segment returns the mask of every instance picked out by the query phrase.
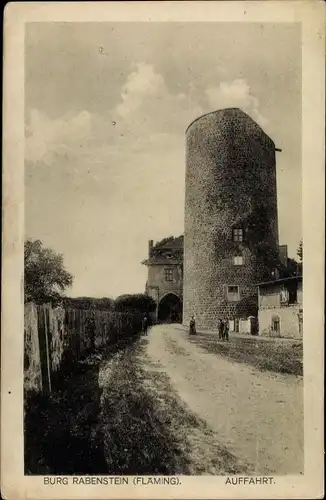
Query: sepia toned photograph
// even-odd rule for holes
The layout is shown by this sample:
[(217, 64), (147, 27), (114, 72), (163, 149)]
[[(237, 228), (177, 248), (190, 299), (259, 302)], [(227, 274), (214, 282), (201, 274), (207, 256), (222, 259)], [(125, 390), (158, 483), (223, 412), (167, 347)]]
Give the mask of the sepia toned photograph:
[(290, 2), (221, 2), (193, 3), (175, 2), (176, 11), (167, 10), (163, 2), (115, 2), (71, 4), (70, 9), (51, 3), (12, 6), (4, 24), (7, 38), (4, 96), (4, 197), (2, 338), (2, 418), (1, 474), (5, 479), (5, 498), (61, 499), (66, 498), (310, 498), (323, 498), (322, 452), (323, 290), (320, 280), (324, 270), (323, 187), (324, 74), (320, 65), (324, 52), (324, 28), (319, 21), (324, 10)]
[(302, 273), (303, 260), (301, 177), (301, 24), (270, 24), (132, 23), (29, 23), (25, 31), (25, 385), (25, 474), (158, 474), (267, 475), (304, 474), (303, 464)]

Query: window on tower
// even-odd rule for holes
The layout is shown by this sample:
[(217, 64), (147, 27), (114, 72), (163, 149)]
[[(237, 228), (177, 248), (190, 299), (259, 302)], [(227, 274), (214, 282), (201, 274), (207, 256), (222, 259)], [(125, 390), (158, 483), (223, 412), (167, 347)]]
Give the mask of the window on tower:
[(234, 256), (233, 259), (233, 264), (236, 266), (242, 266), (244, 262), (243, 256)]
[(238, 242), (242, 242), (243, 240), (243, 229), (241, 228), (233, 228), (233, 241)]
[(168, 268), (166, 269), (165, 270), (165, 280), (168, 281), (173, 281), (173, 270), (172, 268)]
[(240, 298), (239, 287), (238, 285), (230, 285), (225, 288), (227, 288), (226, 293), (227, 291), (227, 300), (231, 302), (235, 301), (239, 301)]

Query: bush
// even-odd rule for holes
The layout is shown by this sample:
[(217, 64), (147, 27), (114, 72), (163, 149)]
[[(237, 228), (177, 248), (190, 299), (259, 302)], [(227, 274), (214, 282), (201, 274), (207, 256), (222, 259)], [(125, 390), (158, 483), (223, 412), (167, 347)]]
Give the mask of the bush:
[(92, 309), (103, 311), (110, 311), (114, 310), (114, 300), (110, 298), (101, 298), (83, 297), (73, 298), (69, 297), (65, 297), (63, 300), (64, 307), (74, 309), (81, 309), (85, 310)]
[(125, 311), (127, 310), (132, 311), (136, 311), (142, 313), (153, 313), (156, 309), (156, 303), (152, 298), (145, 294), (136, 294), (132, 295), (122, 295), (118, 297), (115, 301), (115, 307), (116, 311)]

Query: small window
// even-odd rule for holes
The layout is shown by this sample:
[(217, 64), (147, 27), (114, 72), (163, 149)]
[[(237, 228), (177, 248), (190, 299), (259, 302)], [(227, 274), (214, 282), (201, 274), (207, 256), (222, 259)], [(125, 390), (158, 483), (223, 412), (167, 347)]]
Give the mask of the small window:
[(173, 281), (173, 269), (165, 269), (165, 280), (168, 281)]
[(237, 285), (230, 285), (232, 286), (227, 286), (227, 300), (230, 301), (238, 301), (239, 299), (239, 286)]
[(237, 266), (242, 266), (244, 262), (244, 260), (242, 256), (237, 256), (233, 257), (233, 264)]
[(233, 231), (233, 241), (238, 242), (242, 242), (243, 240), (243, 230), (240, 228), (234, 228)]

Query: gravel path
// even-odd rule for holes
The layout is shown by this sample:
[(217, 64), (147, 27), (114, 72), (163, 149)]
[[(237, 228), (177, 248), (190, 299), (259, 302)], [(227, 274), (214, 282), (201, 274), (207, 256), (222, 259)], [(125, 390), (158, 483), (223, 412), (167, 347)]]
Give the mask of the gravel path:
[(149, 337), (148, 354), (154, 363), (168, 374), (174, 387), (183, 401), (219, 435), (221, 443), (234, 455), (252, 464), (256, 474), (298, 474), (303, 472), (303, 378), (290, 375), (281, 375), (258, 371), (242, 363), (231, 362), (218, 355), (208, 353), (189, 341), (186, 333), (176, 326), (170, 325), (160, 325), (152, 328)]

